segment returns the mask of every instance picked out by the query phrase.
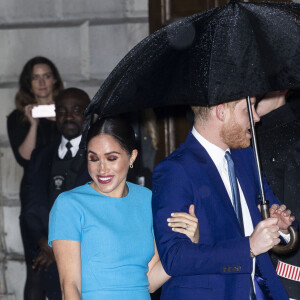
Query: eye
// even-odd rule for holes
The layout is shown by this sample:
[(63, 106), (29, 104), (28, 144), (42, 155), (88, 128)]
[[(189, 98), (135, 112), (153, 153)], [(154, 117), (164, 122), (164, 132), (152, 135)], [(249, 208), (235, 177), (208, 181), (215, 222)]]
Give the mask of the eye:
[(108, 156), (107, 159), (109, 161), (114, 161), (118, 159), (118, 157), (116, 156)]
[(66, 110), (61, 108), (57, 108), (56, 110), (56, 114), (61, 115), (62, 115), (66, 114)]
[(52, 74), (45, 74), (44, 77), (46, 79), (51, 79), (52, 78)]
[(98, 157), (95, 155), (89, 155), (88, 158), (89, 161), (94, 162), (95, 162), (99, 161)]
[(33, 75), (32, 78), (32, 80), (38, 80), (39, 77), (37, 75)]
[(73, 113), (76, 114), (82, 114), (83, 113), (83, 109), (79, 106), (75, 106), (73, 109)]

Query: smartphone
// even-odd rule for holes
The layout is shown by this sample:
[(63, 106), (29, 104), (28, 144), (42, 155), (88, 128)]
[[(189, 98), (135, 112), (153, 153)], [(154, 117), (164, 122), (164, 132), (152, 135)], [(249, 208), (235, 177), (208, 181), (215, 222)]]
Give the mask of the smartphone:
[(51, 105), (41, 105), (35, 106), (32, 110), (32, 117), (35, 118), (41, 118), (54, 117), (56, 116), (55, 111), (55, 105), (53, 104), (49, 104)]

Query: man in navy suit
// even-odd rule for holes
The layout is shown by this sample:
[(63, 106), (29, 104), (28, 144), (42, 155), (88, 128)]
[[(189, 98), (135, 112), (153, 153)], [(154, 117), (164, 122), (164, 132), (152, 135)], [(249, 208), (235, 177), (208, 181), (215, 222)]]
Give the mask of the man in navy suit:
[[(272, 205), (270, 209), (271, 218), (262, 221), (258, 206), (260, 193), (255, 163), (252, 150), (250, 146), (251, 133), (246, 101), (243, 99), (210, 107), (192, 107), (195, 114), (194, 127), (183, 144), (155, 168), (153, 176), (153, 207), (154, 229), (159, 254), (165, 271), (173, 277), (163, 286), (161, 300), (187, 299), (191, 300), (207, 299), (221, 300), (275, 299), (282, 300), (288, 297), (272, 265), (267, 251), (280, 242), (279, 234), (289, 240), (287, 228), (294, 220), (289, 210), (277, 200), (264, 179), (266, 197)], [(195, 213), (199, 221), (200, 240), (198, 244), (191, 243), (185, 236), (173, 232), (166, 221), (172, 212), (187, 211), (191, 203), (195, 205)], [(251, 98), (254, 121), (260, 120), (254, 108), (255, 98)], [(190, 230), (187, 226), (184, 230)]]
[(56, 116), (56, 124), (58, 129), (62, 135), (60, 139), (51, 143), (38, 148), (33, 151), (30, 163), (24, 177), (25, 183), (24, 199), (26, 199), (24, 207), (20, 217), (26, 231), (26, 240), (30, 245), (33, 262), (32, 266), (37, 272), (41, 272), (43, 287), (45, 294), (49, 300), (57, 300), (61, 299), (61, 294), (58, 273), (52, 248), (48, 246), (48, 229), (49, 213), (56, 198), (61, 192), (72, 189), (89, 181), (90, 177), (87, 170), (87, 165), (84, 153), (79, 150), (79, 147), (84, 119), (84, 111), (90, 102), (89, 96), (82, 90), (75, 88), (69, 88), (64, 90), (55, 98)]

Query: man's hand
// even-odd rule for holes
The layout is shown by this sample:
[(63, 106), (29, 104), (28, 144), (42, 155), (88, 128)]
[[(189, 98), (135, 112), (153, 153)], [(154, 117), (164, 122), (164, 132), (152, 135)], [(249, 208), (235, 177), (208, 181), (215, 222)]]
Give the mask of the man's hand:
[(291, 211), (287, 209), (285, 205), (281, 205), (273, 204), (269, 210), (271, 219), (272, 218), (277, 218), (278, 220), (277, 226), (278, 225), (279, 226), (279, 230), (285, 234), (288, 234), (288, 230), (287, 229), (292, 223), (295, 219), (295, 217), (293, 216), (291, 216)]
[(250, 245), (250, 247), (254, 255), (258, 255), (266, 252), (272, 248), (275, 245), (279, 244), (280, 241), (279, 236), (279, 226), (277, 225), (278, 219), (276, 218), (268, 218), (258, 223), (254, 230), (249, 239)]
[(55, 260), (55, 259), (52, 248), (48, 246), (48, 244), (47, 239), (43, 237), (43, 238), (40, 239), (38, 243), (40, 247), (41, 251), (33, 261), (33, 263), (32, 268), (35, 269), (42, 270), (43, 268), (46, 272), (49, 267)]

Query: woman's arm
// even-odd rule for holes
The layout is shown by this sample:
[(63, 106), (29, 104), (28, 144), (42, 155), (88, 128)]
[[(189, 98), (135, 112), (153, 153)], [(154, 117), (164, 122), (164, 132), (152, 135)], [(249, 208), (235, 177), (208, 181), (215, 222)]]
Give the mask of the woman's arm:
[(24, 109), (25, 115), (28, 119), (30, 126), (29, 130), (23, 142), (18, 149), (19, 154), (20, 154), (23, 159), (30, 160), (31, 154), (34, 149), (35, 149), (36, 145), (37, 130), (39, 119), (36, 119), (32, 117), (32, 109), (35, 105), (27, 105)]
[[(172, 227), (172, 230), (184, 234), (194, 243), (199, 243), (199, 234), (198, 219), (195, 214), (194, 205), (190, 205), (189, 209), (189, 213), (172, 213), (172, 217), (167, 220), (170, 227)], [(155, 241), (154, 240), (155, 246), (155, 253), (148, 265), (149, 269), (147, 274), (149, 283), (149, 292), (152, 293), (162, 286), (165, 282), (171, 278), (164, 270), (160, 260)]]
[(78, 241), (60, 240), (56, 240), (52, 241), (52, 245), (59, 273), (60, 282), (63, 300), (82, 300), (81, 291), (81, 265), (80, 242)]
[(148, 278), (149, 284), (148, 288), (150, 293), (154, 292), (164, 284), (167, 280), (171, 278), (164, 270), (161, 263), (157, 249), (155, 241), (154, 240), (155, 248), (155, 253), (148, 265), (149, 270), (147, 274)]

